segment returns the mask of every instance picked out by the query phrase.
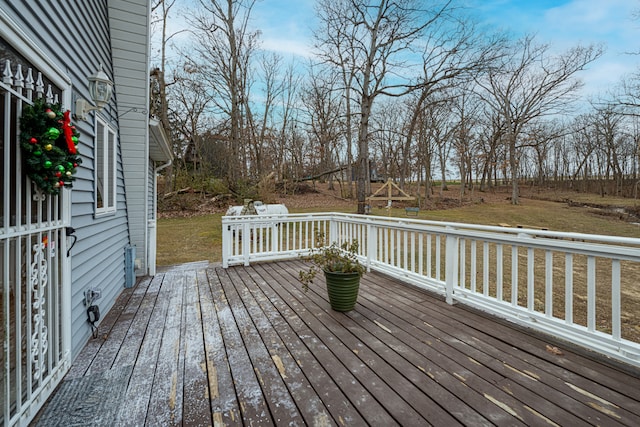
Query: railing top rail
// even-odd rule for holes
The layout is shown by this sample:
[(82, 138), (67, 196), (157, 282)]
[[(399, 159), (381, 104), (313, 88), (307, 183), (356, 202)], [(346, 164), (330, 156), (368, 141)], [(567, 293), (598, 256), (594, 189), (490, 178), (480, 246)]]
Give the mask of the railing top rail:
[(569, 232), (564, 232), (526, 228), (519, 228), (439, 221), (393, 217), (388, 217), (342, 213), (338, 212), (326, 212), (320, 213), (280, 214), (243, 216), (222, 216), (222, 224), (263, 222), (270, 219), (295, 221), (306, 220), (334, 220), (398, 228), (412, 230), (442, 231), (443, 228), (454, 234), (460, 234), (459, 231), (466, 231), (501, 233), (505, 235), (546, 237), (556, 239), (627, 245), (640, 247), (640, 238)]

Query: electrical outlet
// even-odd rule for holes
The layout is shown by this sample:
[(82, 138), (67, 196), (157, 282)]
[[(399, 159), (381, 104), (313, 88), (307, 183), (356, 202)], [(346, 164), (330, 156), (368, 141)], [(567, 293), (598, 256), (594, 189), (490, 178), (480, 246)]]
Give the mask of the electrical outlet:
[(94, 301), (101, 298), (101, 289), (99, 288), (88, 288), (84, 293), (84, 302), (85, 306), (89, 306), (93, 304)]

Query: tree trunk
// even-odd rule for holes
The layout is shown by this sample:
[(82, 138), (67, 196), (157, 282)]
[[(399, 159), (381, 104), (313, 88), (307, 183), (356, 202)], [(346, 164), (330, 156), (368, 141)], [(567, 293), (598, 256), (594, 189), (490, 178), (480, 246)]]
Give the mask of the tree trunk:
[(519, 203), (518, 172), (518, 168), (516, 154), (516, 136), (511, 130), (508, 136), (509, 140), (509, 161), (511, 172), (511, 185), (512, 189), (511, 202), (514, 205), (520, 204)]
[(347, 194), (346, 193), (347, 198), (353, 198), (353, 163), (352, 140), (353, 142), (352, 133), (352, 129), (350, 91), (350, 87), (351, 81), (345, 88), (345, 98), (346, 100), (345, 105), (346, 117), (345, 132), (347, 148), (347, 166), (346, 170)]
[(366, 196), (367, 184), (369, 180), (368, 159), (369, 150), (368, 149), (368, 129), (369, 119), (371, 112), (371, 100), (369, 96), (363, 95), (361, 105), (361, 116), (358, 133), (358, 158), (356, 167), (357, 169), (357, 184), (356, 188), (357, 196), (357, 214), (365, 214)]

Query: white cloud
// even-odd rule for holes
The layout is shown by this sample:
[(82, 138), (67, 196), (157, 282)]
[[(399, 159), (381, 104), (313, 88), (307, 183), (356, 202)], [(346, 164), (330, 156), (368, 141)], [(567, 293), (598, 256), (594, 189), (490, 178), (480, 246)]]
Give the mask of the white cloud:
[(267, 38), (263, 37), (261, 46), (264, 50), (276, 52), (285, 55), (294, 55), (306, 58), (313, 57), (310, 45), (305, 40), (301, 40), (288, 38), (275, 38), (277, 37)]
[(640, 62), (640, 56), (627, 54), (640, 51), (640, 20), (633, 20), (634, 11), (640, 10), (640, 1), (633, 0), (470, 0), (478, 4), (479, 18), (491, 26), (508, 30), (515, 37), (520, 37), (526, 34), (535, 34), (537, 42), (549, 44), (552, 52), (562, 52), (569, 48), (579, 45), (602, 44), (606, 50), (605, 54), (578, 75), (586, 84), (583, 93), (588, 94), (607, 91), (611, 86), (617, 84), (622, 76), (636, 70)]
[(570, 27), (582, 31), (586, 31), (598, 33), (618, 28), (626, 22), (631, 23), (631, 12), (639, 5), (634, 5), (632, 1), (626, 0), (574, 0), (564, 5), (550, 8), (545, 14), (546, 20), (553, 22), (561, 26)]
[(283, 54), (291, 54), (303, 57), (311, 57), (311, 51), (310, 47), (315, 14), (313, 7), (315, 0), (299, 0), (294, 3), (289, 0), (266, 0), (255, 4), (252, 14), (252, 25), (261, 31), (262, 49), (273, 51)]
[(548, 41), (556, 44), (560, 47), (565, 48), (579, 44), (603, 44), (606, 49), (605, 54), (580, 75), (585, 83), (584, 93), (593, 94), (607, 91), (617, 84), (623, 76), (629, 74), (637, 68), (640, 58), (627, 53), (640, 50), (640, 39), (639, 22), (633, 19), (633, 11), (640, 7), (640, 3), (627, 0), (574, 0), (564, 5), (550, 9), (545, 13), (544, 30), (541, 34)]

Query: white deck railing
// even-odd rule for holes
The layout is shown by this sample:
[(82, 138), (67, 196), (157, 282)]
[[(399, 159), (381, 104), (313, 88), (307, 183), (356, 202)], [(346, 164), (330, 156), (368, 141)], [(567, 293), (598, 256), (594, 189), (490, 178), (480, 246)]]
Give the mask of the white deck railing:
[(376, 270), (443, 295), (448, 303), (460, 302), (529, 327), (543, 331), (611, 357), (640, 367), (640, 239), (587, 234), (570, 233), (383, 217), (330, 213), (262, 216), (223, 217), (223, 266), (296, 258), (314, 248), (317, 231), (323, 232), (330, 242), (340, 243), (356, 239), (360, 244), (359, 255), (369, 270)]

